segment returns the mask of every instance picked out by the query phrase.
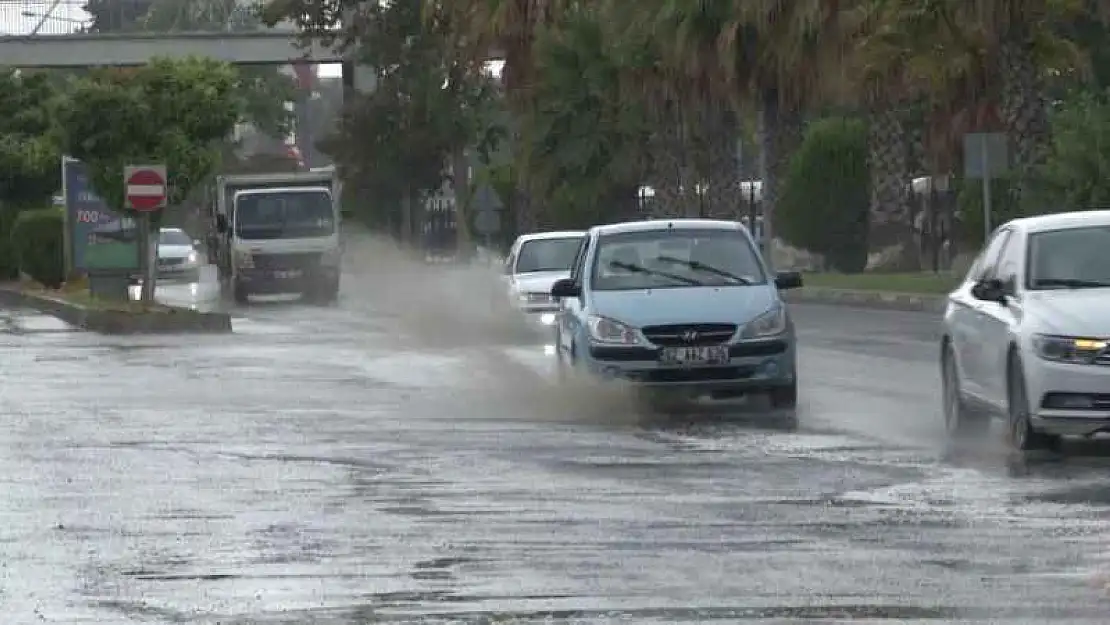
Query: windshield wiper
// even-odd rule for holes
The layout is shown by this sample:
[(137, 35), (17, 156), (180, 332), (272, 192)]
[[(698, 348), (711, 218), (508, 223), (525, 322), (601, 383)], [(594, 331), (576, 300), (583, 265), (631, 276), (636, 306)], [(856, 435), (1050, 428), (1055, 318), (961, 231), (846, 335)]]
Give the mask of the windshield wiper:
[(678, 275), (647, 268), (640, 265), (621, 262), (619, 261), (610, 261), (609, 266), (614, 268), (623, 269), (630, 272), (657, 276), (672, 280), (693, 286), (703, 286), (701, 282), (690, 278)]
[(731, 273), (698, 261), (685, 260), (670, 256), (658, 256), (655, 260), (684, 265), (692, 269), (709, 273), (728, 279), (732, 280), (740, 284), (749, 285), (753, 283), (751, 279)]
[(1110, 287), (1110, 282), (1104, 282), (1066, 278), (1043, 278), (1035, 281), (1036, 287), (1049, 286), (1047, 287), (1056, 286), (1067, 288), (1101, 288)]

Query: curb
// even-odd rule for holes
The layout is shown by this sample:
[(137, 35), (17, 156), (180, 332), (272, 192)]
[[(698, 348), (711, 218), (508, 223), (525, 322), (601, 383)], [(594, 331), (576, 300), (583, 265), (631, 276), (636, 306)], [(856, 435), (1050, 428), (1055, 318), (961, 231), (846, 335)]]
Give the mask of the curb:
[(0, 287), (0, 305), (31, 308), (53, 316), (80, 329), (111, 335), (141, 334), (230, 333), (232, 329), (230, 314), (222, 313), (207, 313), (172, 307), (166, 313), (136, 313), (124, 311), (95, 310), (48, 295), (29, 293), (11, 287)]
[(819, 304), (861, 308), (912, 312), (926, 312), (939, 313), (943, 311), (948, 299), (942, 296), (873, 291), (804, 287), (801, 289), (785, 292), (781, 295), (789, 303)]

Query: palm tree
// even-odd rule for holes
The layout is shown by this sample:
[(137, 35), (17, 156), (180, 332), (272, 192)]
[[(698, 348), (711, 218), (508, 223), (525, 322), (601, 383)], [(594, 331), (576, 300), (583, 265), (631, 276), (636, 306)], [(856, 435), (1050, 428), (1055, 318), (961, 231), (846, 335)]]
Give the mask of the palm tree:
[[(501, 72), (502, 81), (510, 107), (518, 114), (524, 113), (534, 106), (533, 89), (535, 66), (533, 52), (539, 33), (555, 21), (558, 15), (575, 3), (571, 0), (424, 0), (425, 12), (445, 22), (456, 60), (466, 64), (480, 63), (489, 59), (491, 52), (500, 52), (504, 62)], [(524, 232), (536, 230), (544, 220), (539, 206), (532, 201), (527, 174), (527, 160), (529, 156), (526, 152), (520, 155), (525, 162), (518, 170), (524, 179), (518, 179), (513, 210), (517, 220), (517, 230)], [(519, 137), (516, 145), (527, 145), (528, 141)]]

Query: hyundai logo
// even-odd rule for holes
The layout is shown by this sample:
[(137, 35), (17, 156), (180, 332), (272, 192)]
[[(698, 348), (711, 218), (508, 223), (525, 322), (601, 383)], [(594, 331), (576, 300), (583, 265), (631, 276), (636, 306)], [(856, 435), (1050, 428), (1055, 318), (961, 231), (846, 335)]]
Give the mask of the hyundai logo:
[(699, 335), (698, 331), (691, 330), (687, 330), (681, 334), (682, 340), (688, 343), (694, 342), (698, 339)]

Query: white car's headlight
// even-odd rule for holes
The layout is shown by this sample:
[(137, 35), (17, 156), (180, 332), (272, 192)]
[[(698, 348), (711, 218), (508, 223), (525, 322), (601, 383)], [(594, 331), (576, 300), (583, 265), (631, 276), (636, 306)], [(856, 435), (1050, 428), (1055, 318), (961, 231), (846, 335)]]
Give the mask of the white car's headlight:
[(591, 339), (596, 342), (601, 343), (629, 345), (634, 345), (643, 343), (638, 330), (626, 324), (602, 316), (592, 315), (588, 319), (588, 329)]
[(1042, 358), (1050, 361), (1083, 364), (1091, 363), (1108, 345), (1108, 340), (1074, 337), (1047, 335), (1034, 335), (1033, 344), (1038, 355)]
[(747, 324), (744, 328), (741, 334), (741, 338), (748, 339), (776, 336), (785, 332), (787, 325), (786, 309), (782, 306), (776, 306), (776, 307), (764, 313)]
[(523, 304), (541, 304), (550, 303), (552, 299), (549, 293), (529, 292), (523, 292), (518, 294), (519, 301)]
[(190, 265), (194, 265), (198, 263), (199, 256), (196, 251), (191, 251), (188, 255), (186, 260), (186, 264)]

